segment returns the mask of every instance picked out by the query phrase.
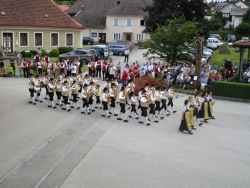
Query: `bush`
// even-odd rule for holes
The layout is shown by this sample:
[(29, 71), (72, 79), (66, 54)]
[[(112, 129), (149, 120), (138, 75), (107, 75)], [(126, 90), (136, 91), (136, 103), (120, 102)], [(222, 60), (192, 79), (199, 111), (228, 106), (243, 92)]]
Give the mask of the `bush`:
[(37, 53), (37, 51), (35, 50), (30, 50), (30, 52), (34, 57)]
[(71, 47), (58, 47), (59, 53), (61, 54), (66, 53), (74, 49)]
[(166, 86), (166, 84), (162, 78), (152, 78), (148, 76), (143, 76), (139, 78), (136, 78), (135, 81), (135, 91), (136, 95), (142, 88), (144, 88), (146, 83), (147, 83), (151, 86), (153, 83), (155, 86), (156, 87), (162, 87)]
[(250, 84), (238, 83), (228, 82), (218, 81), (214, 81), (216, 82), (212, 82), (211, 86), (211, 90), (215, 96), (221, 96), (235, 98), (246, 99), (250, 99), (250, 94), (249, 96), (250, 90)]
[(53, 49), (52, 51), (51, 49), (49, 56), (52, 57), (58, 57), (59, 55), (59, 50), (57, 49)]
[(42, 53), (43, 58), (46, 54), (47, 53), (45, 49), (41, 49)]
[(25, 52), (24, 50), (22, 51), (21, 52), (23, 58), (26, 57), (31, 57), (33, 55), (29, 52)]

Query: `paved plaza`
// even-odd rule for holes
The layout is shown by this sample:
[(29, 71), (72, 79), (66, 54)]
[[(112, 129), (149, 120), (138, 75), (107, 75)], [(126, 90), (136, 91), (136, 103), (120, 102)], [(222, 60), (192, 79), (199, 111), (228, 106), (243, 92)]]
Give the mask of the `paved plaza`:
[[(179, 132), (178, 128), (180, 124), (182, 105), (188, 95), (180, 94), (174, 102), (177, 113), (166, 117), (158, 123), (151, 122), (151, 126), (140, 124), (134, 119), (129, 119), (129, 123), (120, 122), (113, 116), (109, 119), (101, 117), (100, 109), (90, 115), (81, 115), (79, 110), (74, 109), (70, 112), (64, 111), (59, 108), (54, 110), (47, 107), (48, 101), (34, 105), (28, 103), (29, 93), (26, 85), (26, 79), (21, 78), (0, 78), (0, 188), (27, 188), (31, 187), (52, 188), (56, 187), (67, 188), (159, 188), (173, 187), (208, 188), (214, 187), (223, 188), (250, 188), (250, 103), (237, 102), (221, 100), (215, 100), (214, 111), (216, 119), (197, 128), (192, 135)], [(131, 59), (140, 61), (141, 51), (136, 51), (131, 54)], [(45, 90), (41, 93), (44, 99)], [(116, 60), (124, 60), (116, 56)], [(82, 105), (82, 101), (77, 102)]]

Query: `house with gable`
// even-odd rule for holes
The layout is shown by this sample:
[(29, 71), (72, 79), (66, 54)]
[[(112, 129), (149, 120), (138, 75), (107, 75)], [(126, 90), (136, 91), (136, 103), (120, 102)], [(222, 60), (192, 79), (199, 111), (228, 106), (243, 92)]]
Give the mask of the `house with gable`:
[(48, 51), (61, 46), (70, 46), (76, 48), (82, 47), (82, 40), (83, 34), (85, 27), (78, 23), (60, 8), (58, 6), (53, 0), (1, 0), (0, 7), (0, 51), (7, 53), (17, 51), (22, 51), (37, 50), (38, 48), (42, 48)]

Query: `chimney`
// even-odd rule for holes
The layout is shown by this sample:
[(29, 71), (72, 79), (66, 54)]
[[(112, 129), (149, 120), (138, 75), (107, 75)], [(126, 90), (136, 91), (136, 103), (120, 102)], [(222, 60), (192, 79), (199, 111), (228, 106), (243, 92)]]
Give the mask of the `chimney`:
[(117, 1), (117, 5), (121, 4), (120, 3), (120, 1)]
[(84, 10), (84, 6), (82, 4), (82, 10)]

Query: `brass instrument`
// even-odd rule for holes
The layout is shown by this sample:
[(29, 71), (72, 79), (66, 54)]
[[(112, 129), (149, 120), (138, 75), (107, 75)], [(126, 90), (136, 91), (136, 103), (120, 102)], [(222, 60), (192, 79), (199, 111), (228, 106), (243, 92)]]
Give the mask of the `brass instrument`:
[(109, 94), (108, 93), (104, 93), (106, 94), (106, 98), (108, 105), (110, 103), (111, 99)]
[(131, 88), (126, 88), (124, 94), (125, 98), (128, 98), (129, 96), (130, 91), (131, 93)]
[(35, 86), (34, 79), (32, 78), (30, 78), (31, 85)]

